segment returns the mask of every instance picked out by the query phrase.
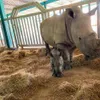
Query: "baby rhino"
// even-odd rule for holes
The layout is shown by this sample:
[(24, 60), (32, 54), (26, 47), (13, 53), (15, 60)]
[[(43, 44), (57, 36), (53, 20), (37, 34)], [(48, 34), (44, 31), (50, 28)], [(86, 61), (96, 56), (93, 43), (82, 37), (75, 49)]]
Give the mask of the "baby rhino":
[(50, 60), (53, 74), (52, 75), (56, 77), (58, 77), (62, 76), (62, 73), (64, 64), (63, 59), (61, 55), (60, 51), (55, 48), (53, 48), (52, 50), (51, 48), (50, 55)]

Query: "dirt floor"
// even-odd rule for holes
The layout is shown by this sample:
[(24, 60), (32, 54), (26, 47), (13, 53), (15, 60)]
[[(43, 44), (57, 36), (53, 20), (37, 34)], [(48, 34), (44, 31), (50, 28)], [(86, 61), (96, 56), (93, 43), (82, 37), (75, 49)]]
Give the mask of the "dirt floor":
[(87, 61), (84, 60), (84, 56), (77, 50), (75, 51), (73, 61), (73, 67), (71, 70), (65, 71), (63, 73), (64, 76), (60, 78), (56, 78), (52, 76), (51, 71), (51, 69), (49, 61), (49, 57), (47, 57), (44, 55), (45, 51), (44, 49), (34, 49), (32, 50), (6, 50), (0, 53), (0, 100), (100, 100), (100, 58), (95, 60)]

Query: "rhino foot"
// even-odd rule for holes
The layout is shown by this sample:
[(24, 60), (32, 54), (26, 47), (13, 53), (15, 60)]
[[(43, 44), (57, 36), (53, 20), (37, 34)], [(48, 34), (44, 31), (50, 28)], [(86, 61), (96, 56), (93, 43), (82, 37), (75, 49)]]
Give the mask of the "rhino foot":
[(57, 77), (62, 77), (64, 75), (60, 72), (53, 72), (52, 76)]
[(65, 69), (63, 70), (68, 70), (72, 69), (72, 66), (70, 65), (65, 64), (63, 68)]
[(90, 57), (87, 55), (85, 55), (85, 59), (86, 61), (90, 60)]

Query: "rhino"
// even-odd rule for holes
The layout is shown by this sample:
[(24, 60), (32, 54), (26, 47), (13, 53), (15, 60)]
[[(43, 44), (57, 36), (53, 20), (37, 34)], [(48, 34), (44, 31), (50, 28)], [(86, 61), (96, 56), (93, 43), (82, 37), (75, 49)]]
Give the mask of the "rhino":
[[(92, 59), (96, 58), (100, 56), (100, 40), (97, 35), (98, 34), (93, 31), (91, 24), (90, 16), (94, 15), (97, 9), (97, 7), (89, 12), (90, 13), (83, 13), (79, 7), (69, 7), (71, 8), (66, 8), (66, 10), (60, 15), (55, 15), (51, 17), (44, 20), (40, 25), (41, 35), (43, 39), (46, 44), (47, 50), (48, 48), (50, 52), (49, 44), (50, 45), (58, 50), (60, 50), (62, 56), (64, 61), (64, 69), (70, 69), (72, 68), (71, 64), (73, 55), (73, 51), (77, 48), (84, 54), (86, 60), (91, 59)], [(59, 68), (59, 72), (58, 70), (55, 71), (57, 72), (52, 74), (57, 74), (58, 71), (58, 75), (55, 76), (61, 76), (62, 74), (62, 73)], [(60, 66), (57, 66), (55, 67), (59, 67)], [(59, 73), (60, 71), (61, 73)]]

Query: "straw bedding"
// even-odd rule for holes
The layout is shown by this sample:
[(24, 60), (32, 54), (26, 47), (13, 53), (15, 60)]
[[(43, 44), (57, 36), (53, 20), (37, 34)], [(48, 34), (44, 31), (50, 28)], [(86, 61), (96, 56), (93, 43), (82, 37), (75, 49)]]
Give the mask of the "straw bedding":
[(51, 69), (48, 55), (46, 58), (45, 53), (45, 49), (22, 50), (8, 50), (2, 49), (0, 53), (0, 100), (100, 100), (100, 60), (99, 58), (91, 61), (86, 61), (84, 60), (84, 56), (78, 51), (80, 50), (75, 50), (74, 54), (73, 63), (72, 62), (73, 67), (71, 70), (65, 71), (63, 73), (64, 76), (61, 78), (57, 78), (53, 77), (51, 73)]

